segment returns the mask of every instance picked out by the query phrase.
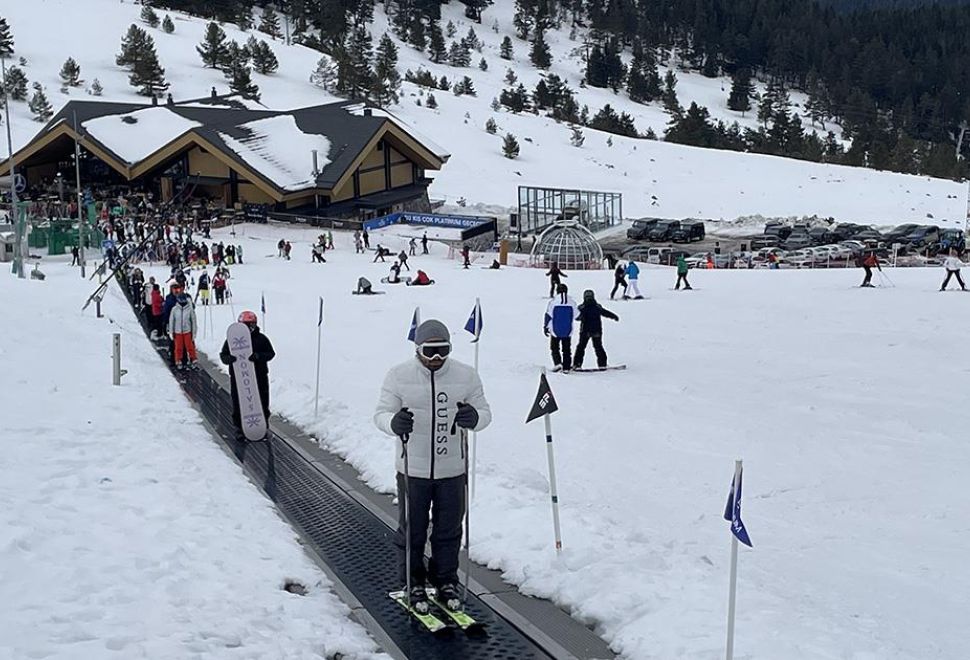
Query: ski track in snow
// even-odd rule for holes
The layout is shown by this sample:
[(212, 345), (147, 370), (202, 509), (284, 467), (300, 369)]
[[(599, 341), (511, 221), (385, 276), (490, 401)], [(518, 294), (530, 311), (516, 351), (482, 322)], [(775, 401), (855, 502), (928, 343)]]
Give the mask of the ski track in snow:
[[(393, 489), (394, 446), (372, 423), (373, 408), (385, 370), (413, 354), (405, 338), (415, 304), (423, 318), (442, 318), (452, 330), (456, 358), (472, 363), (470, 335), (461, 330), (478, 295), (483, 306), (482, 375), (494, 415), (493, 425), (479, 436), (477, 496), (473, 508), (472, 557), (502, 573), (527, 594), (553, 599), (602, 634), (625, 659), (723, 658), (730, 533), (722, 516), (735, 458), (746, 459), (744, 515), (755, 549), (741, 548), (736, 657), (770, 660), (958, 658), (964, 654), (963, 613), (970, 605), (970, 576), (964, 568), (970, 508), (961, 467), (970, 459), (963, 432), (969, 421), (961, 384), (970, 372), (959, 351), (970, 315), (961, 296), (937, 296), (941, 269), (887, 270), (896, 287), (860, 291), (861, 271), (692, 271), (690, 280), (704, 292), (672, 292), (673, 269), (646, 268), (640, 286), (649, 299), (637, 306), (608, 301), (611, 272), (571, 272), (566, 282), (574, 295), (591, 287), (622, 322), (605, 322), (605, 344), (612, 362), (629, 364), (625, 372), (549, 376), (561, 410), (553, 417), (565, 551), (558, 559), (553, 548), (542, 424), (523, 425), (549, 350), (540, 328), (548, 282), (539, 269), (465, 270), (435, 241), (430, 256), (409, 259), (438, 282), (422, 289), (376, 285), (388, 295), (372, 298), (349, 295), (360, 275), (377, 282), (390, 266), (353, 253), (351, 236), (338, 231), (326, 264), (310, 264), (310, 245), (319, 229), (243, 224), (233, 240), (254, 258), (233, 270), (234, 307), (212, 308), (216, 336), (199, 340), (210, 355), (221, 345), (222, 328), (242, 309), (258, 310), (261, 293), (266, 295), (265, 330), (279, 351), (271, 367), (272, 406), (357, 466), (368, 485), (387, 493)], [(318, 295), (326, 300), (319, 420), (313, 418)], [(396, 251), (405, 248), (407, 232), (381, 230), (370, 237)], [(265, 259), (281, 236), (293, 243), (293, 262)]]

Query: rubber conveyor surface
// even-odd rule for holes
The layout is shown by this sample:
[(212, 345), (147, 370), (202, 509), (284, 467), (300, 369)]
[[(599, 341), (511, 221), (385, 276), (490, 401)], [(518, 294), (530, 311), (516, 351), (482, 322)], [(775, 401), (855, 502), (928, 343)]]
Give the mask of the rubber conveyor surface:
[[(428, 660), (527, 659), (552, 657), (473, 594), (469, 592), (466, 611), (487, 627), (487, 635), (481, 638), (467, 637), (459, 630), (449, 637), (439, 640), (417, 626), (399, 606), (388, 598), (387, 592), (399, 586), (392, 530), (313, 466), (284, 439), (271, 432), (268, 441), (253, 443), (236, 440), (230, 394), (204, 370), (177, 371), (172, 368), (176, 378), (224, 443), (268, 496), (297, 528), (303, 538), (328, 566), (332, 572), (369, 613), (400, 652), (410, 659)], [(157, 347), (167, 364), (171, 363), (167, 348)]]

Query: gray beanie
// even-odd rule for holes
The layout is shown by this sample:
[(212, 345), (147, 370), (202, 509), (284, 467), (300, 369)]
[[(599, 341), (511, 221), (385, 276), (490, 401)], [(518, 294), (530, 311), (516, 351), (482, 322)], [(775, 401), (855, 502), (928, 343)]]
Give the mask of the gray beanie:
[(446, 326), (440, 321), (434, 319), (430, 319), (422, 322), (415, 331), (414, 344), (419, 345), (431, 340), (436, 339), (450, 342), (450, 333)]

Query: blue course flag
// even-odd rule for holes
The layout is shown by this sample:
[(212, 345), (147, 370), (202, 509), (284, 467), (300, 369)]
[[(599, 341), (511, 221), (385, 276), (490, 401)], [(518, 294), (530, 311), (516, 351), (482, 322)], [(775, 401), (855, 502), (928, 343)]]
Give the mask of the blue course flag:
[(736, 483), (737, 492), (735, 498), (735, 485), (733, 482), (725, 508), (724, 519), (731, 522), (731, 531), (740, 542), (750, 547), (753, 547), (741, 517), (742, 479), (742, 474), (744, 472), (739, 470)]
[(418, 323), (418, 311), (419, 310), (415, 309), (411, 322), (409, 330), (407, 337), (407, 340), (413, 342), (415, 338), (415, 335)]
[(483, 324), (480, 303), (477, 301), (464, 327), (466, 331), (472, 334), (475, 338), (472, 343), (476, 342), (480, 337)]

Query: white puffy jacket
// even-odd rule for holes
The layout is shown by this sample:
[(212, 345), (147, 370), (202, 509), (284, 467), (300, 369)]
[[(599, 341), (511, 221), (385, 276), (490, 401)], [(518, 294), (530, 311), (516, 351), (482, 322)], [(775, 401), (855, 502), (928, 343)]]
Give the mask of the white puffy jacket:
[[(483, 430), (491, 422), (491, 411), (484, 394), (482, 382), (472, 367), (449, 357), (438, 371), (431, 372), (416, 357), (392, 368), (385, 377), (374, 419), (378, 428), (389, 435), (394, 435), (390, 425), (392, 417), (403, 408), (407, 408), (414, 414), (414, 428), (408, 443), (410, 477), (441, 479), (459, 476), (466, 471), (459, 432), (451, 433), (458, 402), (470, 404), (478, 411), (479, 419), (474, 431)], [(399, 437), (396, 442), (396, 469), (400, 473), (404, 474), (403, 447)]]
[(946, 270), (952, 271), (956, 271), (961, 269), (964, 265), (958, 257), (952, 256), (948, 256), (945, 260), (943, 264)]
[(196, 318), (194, 306), (190, 300), (184, 304), (178, 303), (171, 309), (169, 317), (168, 330), (170, 335), (189, 333), (194, 337), (196, 333)]

